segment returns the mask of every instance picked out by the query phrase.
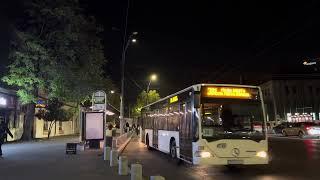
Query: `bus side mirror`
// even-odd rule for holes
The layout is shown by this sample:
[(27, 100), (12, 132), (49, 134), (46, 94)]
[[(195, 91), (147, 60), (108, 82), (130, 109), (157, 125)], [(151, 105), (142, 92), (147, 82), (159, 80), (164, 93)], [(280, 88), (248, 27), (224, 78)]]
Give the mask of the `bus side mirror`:
[(195, 91), (194, 94), (194, 108), (200, 108), (200, 92), (199, 91)]

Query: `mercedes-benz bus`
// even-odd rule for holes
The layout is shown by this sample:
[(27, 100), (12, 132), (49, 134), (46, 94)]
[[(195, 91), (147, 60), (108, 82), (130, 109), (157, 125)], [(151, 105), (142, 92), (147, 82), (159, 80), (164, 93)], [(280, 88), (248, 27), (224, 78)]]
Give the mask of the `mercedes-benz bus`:
[(142, 108), (141, 112), (142, 126), (142, 140), (146, 145), (148, 149), (153, 148), (168, 154), (175, 159), (179, 159), (193, 164), (216, 165), (235, 165), (264, 164), (268, 164), (268, 142), (266, 132), (266, 122), (264, 104), (260, 88), (255, 86), (220, 84), (197, 84), (161, 99)]

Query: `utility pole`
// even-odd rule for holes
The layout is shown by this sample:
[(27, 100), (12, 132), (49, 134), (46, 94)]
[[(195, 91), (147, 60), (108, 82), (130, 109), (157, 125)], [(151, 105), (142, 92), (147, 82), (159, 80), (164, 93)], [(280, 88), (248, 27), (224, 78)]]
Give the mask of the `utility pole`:
[(135, 43), (136, 41), (137, 40), (133, 37), (138, 34), (137, 32), (133, 32), (129, 37), (126, 43), (122, 52), (122, 61), (121, 66), (122, 64), (121, 75), (121, 85), (120, 102), (120, 133), (122, 134), (124, 133), (123, 129), (124, 123), (124, 90), (125, 72), (125, 66), (126, 52), (130, 44), (130, 42)]

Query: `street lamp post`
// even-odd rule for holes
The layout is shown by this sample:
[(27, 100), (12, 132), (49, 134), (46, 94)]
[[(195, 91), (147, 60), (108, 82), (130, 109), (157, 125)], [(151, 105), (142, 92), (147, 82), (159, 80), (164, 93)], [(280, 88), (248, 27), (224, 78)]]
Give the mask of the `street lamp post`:
[(125, 64), (126, 52), (131, 42), (134, 43), (136, 42), (136, 39), (133, 37), (138, 34), (137, 32), (133, 32), (129, 37), (123, 49), (122, 54), (122, 60), (121, 77), (121, 85), (120, 102), (120, 133), (123, 134), (123, 129), (124, 121), (123, 116), (124, 118), (124, 90), (125, 70)]
[(157, 78), (156, 74), (154, 74), (150, 76), (150, 79), (148, 84), (146, 94), (147, 92), (147, 100), (146, 104), (150, 103), (148, 102), (149, 100), (149, 92), (151, 81), (155, 81)]

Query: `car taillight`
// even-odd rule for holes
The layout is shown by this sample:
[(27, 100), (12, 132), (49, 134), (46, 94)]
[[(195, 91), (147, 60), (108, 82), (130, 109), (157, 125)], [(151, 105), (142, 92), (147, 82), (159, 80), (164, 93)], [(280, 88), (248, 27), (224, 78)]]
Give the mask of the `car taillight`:
[(310, 130), (312, 128), (308, 126), (305, 127), (306, 130)]

